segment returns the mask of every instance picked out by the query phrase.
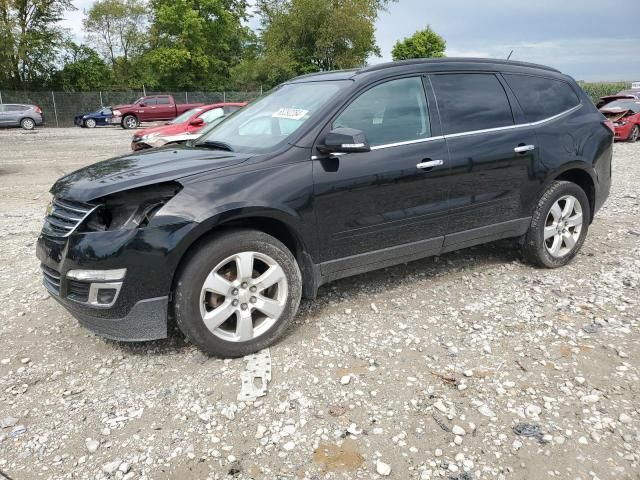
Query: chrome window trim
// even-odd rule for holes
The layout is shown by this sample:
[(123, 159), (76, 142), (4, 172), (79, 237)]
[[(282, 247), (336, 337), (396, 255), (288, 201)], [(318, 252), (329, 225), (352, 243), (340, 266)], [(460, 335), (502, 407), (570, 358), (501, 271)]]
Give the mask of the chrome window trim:
[(420, 139), (406, 141), (380, 145), (375, 146), (371, 147), (371, 151), (401, 146), (409, 145), (428, 142), (430, 141), (441, 140), (445, 138), (444, 136), (436, 136), (432, 137), (428, 137)]
[[(582, 101), (581, 103), (569, 109), (550, 117), (533, 122), (529, 122), (525, 123), (479, 130), (455, 133), (401, 142), (379, 145), (371, 147), (371, 151), (408, 145), (423, 143), (438, 140), (488, 133), (538, 126), (546, 123), (551, 122), (580, 109), (583, 105)], [(316, 160), (324, 157), (314, 155), (310, 159)], [(335, 153), (331, 156), (341, 156), (347, 153)]]
[(582, 107), (582, 102), (572, 108), (559, 113), (553, 116), (534, 122), (529, 122), (525, 123), (479, 130), (455, 133), (443, 135), (445, 139), (465, 136), (509, 130), (531, 127), (535, 127), (555, 120), (571, 113), (572, 113)]

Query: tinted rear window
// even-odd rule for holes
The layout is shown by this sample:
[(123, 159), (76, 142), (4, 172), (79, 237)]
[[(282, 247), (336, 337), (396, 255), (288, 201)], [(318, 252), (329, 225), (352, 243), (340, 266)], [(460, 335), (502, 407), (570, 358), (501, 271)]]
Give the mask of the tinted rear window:
[(504, 74), (503, 76), (515, 94), (525, 114), (527, 121), (534, 122), (548, 118), (570, 109), (580, 103), (579, 98), (570, 86), (563, 81), (533, 76), (513, 74)]
[(481, 130), (514, 125), (512, 111), (506, 93), (502, 85), (496, 76), (492, 74), (440, 74), (433, 77), (433, 83), (439, 108), (443, 122), (444, 133), (449, 134)]

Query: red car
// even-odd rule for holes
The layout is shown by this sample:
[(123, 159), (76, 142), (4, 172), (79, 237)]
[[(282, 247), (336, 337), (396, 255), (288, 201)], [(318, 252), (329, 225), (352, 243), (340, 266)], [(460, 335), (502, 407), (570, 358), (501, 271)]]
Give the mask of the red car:
[(142, 121), (153, 121), (172, 120), (187, 111), (203, 105), (202, 103), (192, 103), (178, 104), (172, 95), (152, 95), (141, 97), (132, 104), (126, 105), (117, 105), (113, 107), (113, 118), (111, 122), (120, 123), (122, 128), (129, 129), (137, 128)]
[(604, 103), (600, 108), (600, 112), (604, 114), (614, 125), (615, 140), (620, 140), (634, 142), (640, 138), (640, 98), (618, 98)]
[(134, 134), (131, 145), (132, 150), (136, 151), (163, 145), (170, 142), (173, 137), (186, 137), (191, 134), (195, 136), (202, 128), (216, 120), (232, 113), (246, 105), (246, 103), (218, 103), (194, 108), (184, 113), (165, 125), (139, 130)]

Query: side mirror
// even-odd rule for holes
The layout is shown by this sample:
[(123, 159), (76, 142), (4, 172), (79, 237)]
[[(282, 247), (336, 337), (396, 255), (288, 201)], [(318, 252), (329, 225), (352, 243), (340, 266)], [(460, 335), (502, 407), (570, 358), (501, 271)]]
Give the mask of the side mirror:
[(146, 107), (146, 104), (145, 103), (141, 103), (140, 102), (139, 107)]
[(336, 128), (328, 133), (322, 144), (317, 145), (318, 150), (324, 153), (348, 153), (369, 152), (371, 149), (362, 131), (350, 128)]
[(201, 126), (205, 124), (204, 119), (200, 118), (196, 118), (192, 120), (189, 123), (190, 126)]

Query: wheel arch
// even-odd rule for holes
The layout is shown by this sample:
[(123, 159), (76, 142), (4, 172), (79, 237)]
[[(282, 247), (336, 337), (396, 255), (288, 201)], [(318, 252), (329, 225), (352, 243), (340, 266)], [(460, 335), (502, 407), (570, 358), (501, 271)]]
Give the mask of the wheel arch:
[(171, 292), (175, 291), (175, 286), (181, 271), (193, 254), (203, 242), (207, 242), (219, 235), (226, 232), (236, 230), (257, 230), (272, 236), (284, 244), (291, 252), (298, 263), (302, 274), (303, 286), (303, 295), (307, 298), (315, 298), (319, 282), (319, 274), (295, 221), (287, 216), (284, 212), (263, 210), (227, 212), (215, 216), (202, 223), (190, 234), (173, 274), (171, 285)]
[(592, 222), (595, 214), (596, 194), (596, 176), (594, 171), (587, 165), (583, 163), (572, 163), (566, 165), (561, 170), (554, 172), (545, 183), (542, 189), (542, 194), (553, 181), (568, 181), (574, 183), (582, 188), (585, 192), (589, 201), (590, 213), (590, 223)]

